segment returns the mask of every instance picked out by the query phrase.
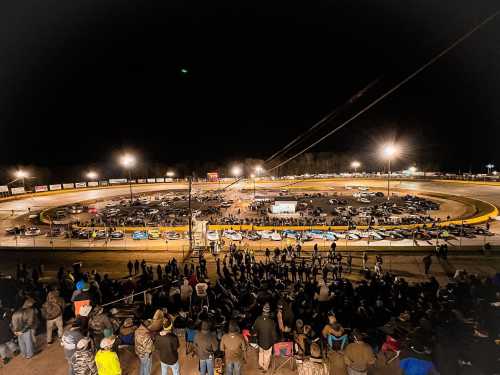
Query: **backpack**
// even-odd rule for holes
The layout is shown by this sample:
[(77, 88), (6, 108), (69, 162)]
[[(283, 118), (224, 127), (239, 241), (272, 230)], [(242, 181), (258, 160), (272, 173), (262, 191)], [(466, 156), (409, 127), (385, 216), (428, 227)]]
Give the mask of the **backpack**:
[(60, 316), (62, 313), (62, 309), (60, 305), (54, 302), (46, 302), (43, 307), (44, 307), (44, 314), (47, 320), (51, 320), (56, 318)]

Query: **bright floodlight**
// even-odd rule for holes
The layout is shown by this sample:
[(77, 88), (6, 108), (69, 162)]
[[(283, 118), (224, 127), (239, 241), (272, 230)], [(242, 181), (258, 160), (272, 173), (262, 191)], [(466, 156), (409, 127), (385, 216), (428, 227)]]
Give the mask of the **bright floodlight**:
[(252, 173), (250, 176), (251, 178), (255, 178), (255, 174)]
[(417, 168), (415, 166), (411, 166), (410, 168), (409, 166), (409, 170), (411, 173), (415, 173), (417, 170)]
[(263, 171), (263, 167), (261, 165), (257, 165), (256, 167), (255, 165), (255, 169), (254, 167), (256, 173), (258, 174), (262, 172)]
[(238, 166), (234, 166), (231, 171), (232, 175), (235, 177), (239, 177), (242, 173), (242, 169)]
[(391, 144), (387, 145), (386, 144), (383, 148), (382, 153), (385, 158), (390, 159), (397, 155), (398, 151), (397, 147), (395, 145)]
[(355, 169), (359, 168), (361, 165), (361, 163), (357, 161), (353, 161), (351, 164), (351, 167)]
[(171, 171), (167, 171), (166, 175), (168, 176), (166, 177), (173, 177), (175, 174), (175, 172)]
[(134, 156), (129, 154), (126, 154), (122, 156), (120, 160), (121, 165), (126, 168), (130, 168), (134, 166), (136, 161)]
[(28, 173), (26, 171), (22, 170), (17, 170), (15, 173), (15, 177), (19, 179), (23, 178), (27, 178), (28, 177)]
[(491, 169), (495, 167), (495, 165), (494, 165), (490, 163), (491, 164), (487, 164), (486, 167), (486, 168)]
[(98, 176), (98, 174), (97, 173), (93, 171), (89, 171), (86, 176), (88, 177), (86, 178), (92, 179), (92, 180), (97, 178)]

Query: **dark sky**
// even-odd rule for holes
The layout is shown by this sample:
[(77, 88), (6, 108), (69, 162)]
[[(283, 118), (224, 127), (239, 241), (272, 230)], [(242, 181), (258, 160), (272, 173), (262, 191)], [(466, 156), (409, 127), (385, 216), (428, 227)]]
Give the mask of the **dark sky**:
[[(369, 82), (380, 77), (383, 86), (388, 87), (411, 72), (495, 10), (499, 1), (374, 0), (284, 1), (218, 1), (4, 0), (0, 2), (0, 165), (35, 164), (48, 167), (107, 162), (120, 150), (130, 148), (140, 151), (143, 159), (171, 163), (186, 160), (231, 160), (243, 157), (265, 158), (306, 129)], [(422, 163), (437, 161), (443, 169), (478, 169), (488, 162), (499, 162), (500, 113), (500, 22), (499, 18), (478, 32), (423, 74), (355, 122), (311, 151), (347, 152), (367, 159), (380, 141), (391, 137), (406, 144), (406, 159)], [(188, 69), (188, 75), (181, 74), (182, 68)]]

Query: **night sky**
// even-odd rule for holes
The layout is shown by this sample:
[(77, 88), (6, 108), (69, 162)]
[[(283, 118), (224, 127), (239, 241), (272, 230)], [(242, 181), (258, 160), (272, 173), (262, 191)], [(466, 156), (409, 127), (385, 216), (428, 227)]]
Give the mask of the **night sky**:
[[(3, 0), (0, 4), (0, 165), (33, 164), (49, 168), (110, 162), (120, 150), (131, 149), (139, 152), (143, 160), (165, 163), (204, 160), (229, 161), (247, 157), (265, 159), (373, 80), (379, 78), (380, 87), (366, 95), (365, 100), (402, 79), (497, 9), (498, 1), (374, 0), (284, 1), (213, 1)], [(345, 153), (364, 159), (372, 158), (374, 149), (384, 140), (393, 139), (405, 145), (405, 162), (434, 163), (444, 170), (480, 170), (487, 162), (499, 163), (500, 113), (500, 16), (478, 32), (423, 74), (362, 117), (312, 150)], [(336, 125), (334, 121), (324, 129), (330, 129)]]

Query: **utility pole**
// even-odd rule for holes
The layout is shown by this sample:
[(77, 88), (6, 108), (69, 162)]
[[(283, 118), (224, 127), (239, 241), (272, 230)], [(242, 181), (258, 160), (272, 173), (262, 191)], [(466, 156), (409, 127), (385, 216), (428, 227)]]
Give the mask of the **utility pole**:
[(192, 212), (191, 201), (192, 183), (192, 179), (190, 175), (188, 178), (189, 185), (188, 192), (188, 208), (189, 214), (188, 212), (189, 238), (189, 251), (192, 252)]
[(129, 181), (130, 197), (130, 203), (132, 206), (133, 201), (132, 184), (131, 174), (131, 170), (130, 167), (128, 171), (129, 173)]

